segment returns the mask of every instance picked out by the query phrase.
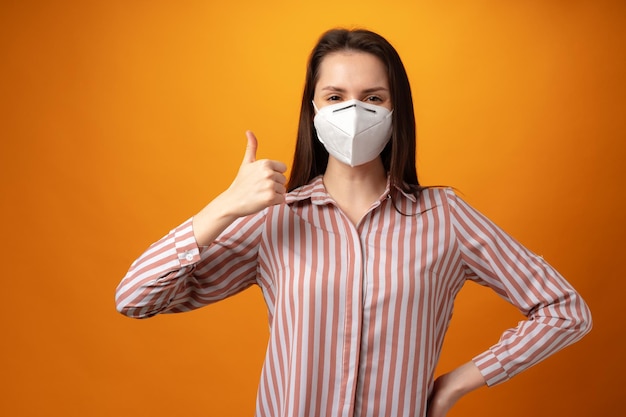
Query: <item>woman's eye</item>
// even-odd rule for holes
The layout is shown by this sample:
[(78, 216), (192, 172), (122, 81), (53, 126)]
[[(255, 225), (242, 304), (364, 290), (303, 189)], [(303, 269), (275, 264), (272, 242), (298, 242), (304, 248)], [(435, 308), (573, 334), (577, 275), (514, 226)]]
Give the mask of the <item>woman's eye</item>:
[(376, 96), (371, 96), (366, 98), (366, 101), (379, 102), (383, 100), (380, 97)]
[(329, 97), (326, 99), (329, 101), (336, 101), (340, 100), (340, 97), (338, 95), (334, 95)]

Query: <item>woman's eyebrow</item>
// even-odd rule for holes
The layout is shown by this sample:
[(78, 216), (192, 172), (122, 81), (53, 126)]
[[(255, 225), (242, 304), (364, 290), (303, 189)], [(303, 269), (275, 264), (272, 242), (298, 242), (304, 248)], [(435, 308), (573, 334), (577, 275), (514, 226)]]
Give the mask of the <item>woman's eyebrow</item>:
[(344, 92), (347, 90), (338, 87), (332, 86), (326, 86), (321, 89), (323, 91)]
[(369, 88), (364, 90), (363, 89), (363, 93), (369, 93), (380, 92), (382, 91), (387, 92), (388, 90), (389, 89), (381, 86), (378, 87)]
[[(370, 93), (384, 91), (388, 91), (388, 88), (381, 86), (377, 87), (374, 87), (363, 90), (362, 93)], [(339, 87), (333, 86), (326, 86), (321, 89), (323, 91), (329, 91), (345, 93), (347, 91), (344, 89)]]

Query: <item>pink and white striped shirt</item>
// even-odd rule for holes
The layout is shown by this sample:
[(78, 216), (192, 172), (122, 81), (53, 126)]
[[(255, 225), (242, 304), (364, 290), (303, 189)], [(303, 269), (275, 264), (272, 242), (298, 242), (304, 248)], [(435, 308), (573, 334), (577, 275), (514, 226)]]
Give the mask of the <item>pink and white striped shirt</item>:
[(117, 289), (117, 309), (130, 317), (143, 318), (164, 312), (184, 312), (221, 300), (255, 284), (261, 287), (268, 309), (270, 336), (258, 390), (256, 417), (335, 417), (424, 416), (444, 335), (450, 321), (455, 297), (467, 279), (488, 286), (519, 309), (529, 319), (504, 333), (500, 341), (473, 360), (489, 385), (502, 382), (585, 335), (591, 328), (590, 311), (578, 293), (539, 256), (534, 255), (446, 188), (423, 189), (418, 199), (392, 187), (387, 190), (356, 226), (340, 211), (326, 191), (320, 177), (287, 195), (285, 203), (237, 220), (208, 247), (199, 247), (194, 239), (191, 218), (158, 241), (135, 261)]

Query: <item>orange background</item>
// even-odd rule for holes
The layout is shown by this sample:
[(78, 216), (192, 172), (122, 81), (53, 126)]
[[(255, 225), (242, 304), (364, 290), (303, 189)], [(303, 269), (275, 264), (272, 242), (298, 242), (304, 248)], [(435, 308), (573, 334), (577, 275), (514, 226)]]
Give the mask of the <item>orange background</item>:
[[(120, 316), (114, 309), (113, 291), (132, 261), (153, 241), (197, 211), (231, 182), (243, 155), (246, 129), (254, 129), (260, 141), (259, 156), (291, 162), (306, 59), (320, 32), (335, 26), (363, 26), (379, 32), (392, 41), (404, 59), (414, 91), (419, 134), (418, 165), (423, 184), (452, 184), (476, 207), (558, 268), (586, 298), (594, 314), (595, 328), (587, 338), (501, 386), (477, 391), (461, 401), (449, 416), (612, 416), (620, 414), (626, 372), (623, 315), (625, 232), (624, 165), (626, 134), (626, 3), (620, 0), (446, 1), (179, 1), (3, 1), (0, 5), (0, 103), (3, 300), (0, 304), (2, 325), (0, 416), (251, 416), (268, 328), (260, 292), (254, 289), (215, 305), (190, 313), (136, 321)], [(495, 343), (502, 331), (518, 322), (520, 315), (490, 291), (468, 283), (460, 296), (439, 366), (442, 372), (460, 364)]]

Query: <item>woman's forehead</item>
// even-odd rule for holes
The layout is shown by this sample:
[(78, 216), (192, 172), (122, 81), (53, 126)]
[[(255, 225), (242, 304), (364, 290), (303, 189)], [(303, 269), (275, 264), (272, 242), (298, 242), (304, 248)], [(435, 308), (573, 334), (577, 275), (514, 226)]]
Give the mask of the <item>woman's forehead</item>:
[(382, 86), (387, 87), (388, 82), (386, 69), (384, 64), (379, 58), (372, 54), (364, 52), (350, 51), (341, 51), (326, 55), (320, 63), (319, 74), (317, 85), (323, 88), (329, 86), (339, 88), (344, 88), (347, 86), (361, 86), (365, 88), (372, 88), (374, 84), (378, 87)]

